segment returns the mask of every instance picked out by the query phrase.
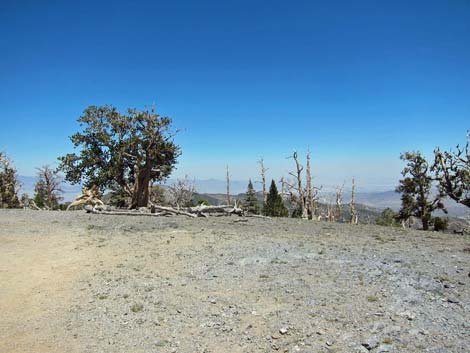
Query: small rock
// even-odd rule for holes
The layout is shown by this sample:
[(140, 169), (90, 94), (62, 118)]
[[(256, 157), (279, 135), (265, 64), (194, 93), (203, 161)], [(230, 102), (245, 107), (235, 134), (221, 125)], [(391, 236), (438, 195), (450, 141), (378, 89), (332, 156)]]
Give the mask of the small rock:
[(454, 297), (449, 297), (448, 299), (447, 297), (447, 302), (455, 304), (458, 304), (459, 302), (459, 300)]
[(415, 319), (415, 314), (414, 314), (409, 311), (406, 311), (400, 314), (400, 315), (411, 321)]
[(369, 350), (369, 351), (374, 349), (378, 347), (379, 345), (379, 341), (376, 336), (371, 336), (373, 337), (370, 337), (362, 343), (362, 346)]
[(378, 349), (373, 352), (375, 353), (386, 353), (390, 351), (390, 345), (382, 344), (377, 348)]
[(356, 347), (355, 346), (354, 351), (356, 353), (367, 353), (370, 351), (363, 346), (364, 345), (360, 345)]
[(287, 334), (288, 330), (288, 329), (284, 327), (279, 329), (279, 333), (283, 334), (281, 335)]

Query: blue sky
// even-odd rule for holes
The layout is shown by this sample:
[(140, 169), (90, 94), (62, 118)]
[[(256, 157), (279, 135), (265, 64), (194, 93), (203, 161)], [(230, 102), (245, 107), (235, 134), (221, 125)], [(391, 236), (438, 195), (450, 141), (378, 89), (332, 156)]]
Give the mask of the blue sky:
[(56, 163), (56, 157), (73, 149), (68, 137), (77, 130), (76, 120), (87, 105), (112, 104), (123, 110), (128, 107), (143, 108), (155, 101), (160, 114), (173, 117), (175, 126), (184, 129), (177, 139), (183, 151), (175, 176), (189, 174), (197, 178), (223, 178), (225, 165), (229, 163), (234, 179), (257, 178), (257, 159), (263, 155), (270, 169), (269, 176), (278, 178), (290, 168), (291, 161), (284, 159), (295, 148), (303, 153), (310, 146), (314, 162), (314, 173), (319, 183), (339, 183), (355, 175), (361, 185), (395, 186), (402, 165), (398, 158), (401, 151), (417, 149), (429, 154), (437, 144), (447, 149), (463, 140), (470, 124), (470, 2), (466, 0), (436, 1), (243, 1), (7, 1), (0, 2), (0, 150), (6, 151), (15, 162), (20, 174), (32, 175), (36, 166)]

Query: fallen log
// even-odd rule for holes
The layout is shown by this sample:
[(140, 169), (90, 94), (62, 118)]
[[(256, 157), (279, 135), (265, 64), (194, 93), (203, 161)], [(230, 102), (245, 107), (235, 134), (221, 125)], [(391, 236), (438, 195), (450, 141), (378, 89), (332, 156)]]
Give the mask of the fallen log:
[(188, 212), (197, 214), (199, 215), (215, 213), (223, 213), (227, 215), (235, 214), (241, 216), (243, 216), (244, 213), (242, 209), (228, 205), (211, 206), (201, 205), (199, 206), (187, 208)]
[(165, 213), (145, 213), (141, 212), (121, 211), (113, 211), (105, 210), (101, 208), (97, 207), (94, 207), (90, 205), (85, 205), (84, 210), (88, 213), (98, 214), (111, 215), (117, 215), (138, 216), (151, 216), (156, 217), (165, 215)]
[(248, 214), (244, 216), (247, 217), (256, 218), (267, 219), (271, 219), (271, 217), (267, 216), (252, 214)]
[(183, 215), (194, 218), (198, 217), (198, 215), (196, 214), (191, 213), (175, 209), (167, 207), (154, 205), (152, 206), (155, 210), (164, 211), (179, 215)]
[(139, 210), (129, 211), (108, 210), (104, 204), (92, 205), (87, 204), (84, 208), (87, 213), (115, 215), (124, 215), (137, 216), (141, 215), (146, 216), (182, 215), (193, 218), (200, 217), (208, 217), (209, 213), (215, 216), (225, 216), (235, 214), (239, 216), (244, 216), (244, 211), (240, 208), (225, 205), (219, 206), (203, 206), (191, 207), (184, 210), (180, 210), (169, 207), (161, 206), (152, 204), (150, 209), (144, 208), (140, 208)]

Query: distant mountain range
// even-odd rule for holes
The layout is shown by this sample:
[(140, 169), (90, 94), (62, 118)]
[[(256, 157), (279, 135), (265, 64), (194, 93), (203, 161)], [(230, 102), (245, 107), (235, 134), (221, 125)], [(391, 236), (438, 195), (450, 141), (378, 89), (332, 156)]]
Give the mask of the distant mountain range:
[[(372, 192), (360, 191), (356, 193), (356, 203), (372, 208), (379, 209), (383, 209), (389, 207), (395, 210), (399, 210), (401, 202), (399, 194), (392, 190), (386, 191)], [(226, 198), (226, 182), (222, 180), (212, 179), (207, 179), (203, 180), (197, 179), (194, 180), (196, 188), (200, 198), (204, 198), (212, 204), (220, 204), (225, 202)], [(468, 217), (470, 213), (469, 209), (450, 200), (444, 200), (450, 215), (458, 217)], [(236, 180), (231, 182), (230, 188), (231, 194), (234, 199), (243, 199), (247, 187), (248, 181)], [(20, 193), (26, 193), (31, 196), (34, 195), (34, 188), (37, 178), (29, 176), (19, 176), (19, 180), (22, 186)], [(63, 196), (65, 202), (70, 201), (81, 192), (81, 185), (71, 185), (67, 183), (63, 183), (62, 188), (64, 192)], [(335, 194), (334, 187), (324, 187), (319, 194), (320, 202), (325, 203), (330, 202), (334, 203)], [(345, 189), (343, 193), (343, 204), (349, 203), (351, 198), (350, 189)], [(166, 182), (167, 186), (175, 180), (170, 179)], [(255, 188), (260, 189), (260, 185), (255, 182)]]

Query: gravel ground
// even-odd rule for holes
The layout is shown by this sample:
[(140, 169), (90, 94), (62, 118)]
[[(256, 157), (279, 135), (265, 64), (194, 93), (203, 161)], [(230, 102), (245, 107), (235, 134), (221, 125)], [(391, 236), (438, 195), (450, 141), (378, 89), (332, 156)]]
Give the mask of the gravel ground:
[(251, 219), (243, 223), (238, 216), (202, 219), (88, 215), (81, 211), (63, 212), (0, 210), (0, 346), (0, 352), (207, 352), (470, 352), (470, 237), (365, 225), (355, 226), (288, 219)]

